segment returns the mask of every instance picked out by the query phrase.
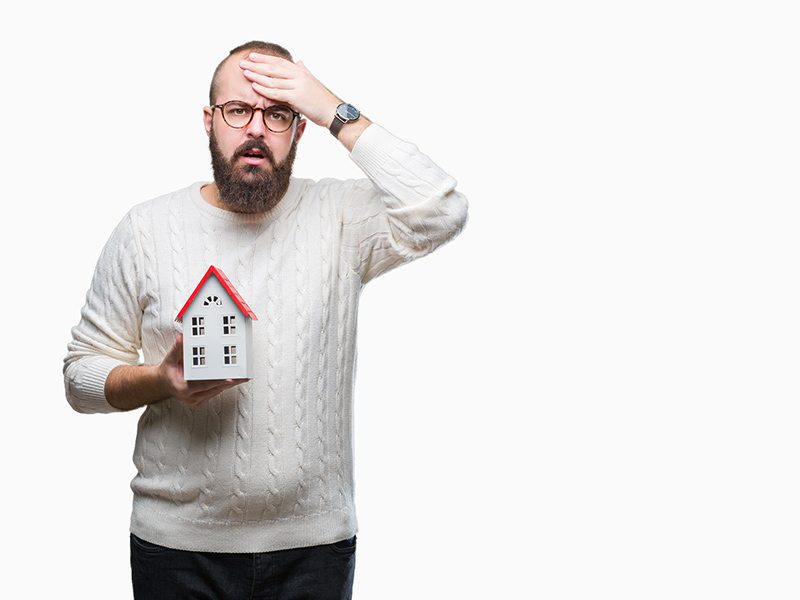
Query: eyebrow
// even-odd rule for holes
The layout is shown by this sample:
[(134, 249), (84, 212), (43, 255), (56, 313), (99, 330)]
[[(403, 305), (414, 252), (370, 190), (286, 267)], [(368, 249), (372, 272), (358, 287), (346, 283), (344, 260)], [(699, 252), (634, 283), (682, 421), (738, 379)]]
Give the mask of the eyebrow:
[[(277, 104), (271, 104), (264, 107), (264, 110), (272, 108), (284, 108), (291, 111), (300, 113), (290, 105), (279, 103)], [(247, 105), (254, 109), (258, 108), (253, 105), (243, 100), (239, 99), (232, 99), (225, 102), (218, 104), (218, 106), (232, 102), (236, 102)]]

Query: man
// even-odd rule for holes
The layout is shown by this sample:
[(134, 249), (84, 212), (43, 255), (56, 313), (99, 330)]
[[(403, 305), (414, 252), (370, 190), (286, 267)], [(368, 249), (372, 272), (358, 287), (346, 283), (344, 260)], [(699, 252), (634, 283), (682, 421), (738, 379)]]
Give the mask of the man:
[[(132, 483), (131, 557), (135, 598), (251, 598), (251, 593), (280, 598), (350, 598), (352, 588), (357, 524), (353, 500), (352, 407), (358, 297), (364, 284), (387, 270), (428, 253), (455, 237), (466, 223), (467, 205), (450, 178), (411, 144), (400, 141), (335, 96), (281, 46), (252, 41), (233, 50), (215, 72), (203, 121), (210, 140), (214, 182), (190, 187), (134, 207), (114, 231), (100, 256), (79, 325), (75, 326), (64, 368), (67, 400), (78, 412), (103, 413), (146, 407), (140, 419), (133, 458), (138, 472)], [(175, 317), (211, 264), (222, 270), (258, 317), (253, 326), (254, 377), (250, 380), (184, 381), (182, 339)], [(309, 121), (332, 131), (367, 177), (359, 181), (305, 180), (290, 177), (296, 149)]]

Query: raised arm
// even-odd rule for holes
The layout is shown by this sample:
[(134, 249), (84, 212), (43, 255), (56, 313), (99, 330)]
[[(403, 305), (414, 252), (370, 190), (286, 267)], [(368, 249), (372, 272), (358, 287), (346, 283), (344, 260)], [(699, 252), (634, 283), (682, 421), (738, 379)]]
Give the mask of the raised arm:
[[(365, 134), (372, 122), (363, 115), (357, 120), (344, 124), (337, 137), (351, 153), (351, 157), (364, 171), (373, 185), (357, 189), (344, 203), (343, 215), (348, 262), (366, 281), (399, 264), (424, 255), (456, 236), (463, 228), (467, 218), (467, 200), (455, 190), (456, 181), (444, 172), (415, 146), (399, 140), (376, 125)], [(329, 128), (342, 101), (312, 75), (302, 62), (295, 63), (279, 57), (251, 53), (238, 64), (257, 93), (271, 101), (289, 104), (314, 123), (322, 127)]]
[[(250, 80), (255, 91), (269, 100), (290, 105), (312, 122), (322, 127), (329, 128), (335, 117), (337, 107), (343, 102), (310, 73), (301, 60), (295, 63), (279, 57), (255, 53), (251, 54), (239, 63), (245, 77)], [(363, 116), (344, 125), (337, 136), (348, 151), (352, 151), (362, 132), (370, 125), (370, 121)]]

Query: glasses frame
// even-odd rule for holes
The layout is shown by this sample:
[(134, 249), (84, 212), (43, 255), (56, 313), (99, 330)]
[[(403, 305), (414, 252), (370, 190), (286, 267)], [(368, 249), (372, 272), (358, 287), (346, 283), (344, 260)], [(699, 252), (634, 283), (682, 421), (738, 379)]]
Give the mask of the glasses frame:
[[(300, 113), (289, 107), (284, 105), (273, 105), (263, 108), (258, 108), (253, 106), (246, 102), (239, 100), (231, 100), (221, 104), (211, 105), (212, 113), (215, 108), (220, 110), (223, 120), (228, 127), (235, 129), (243, 129), (249, 126), (252, 120), (255, 115), (256, 111), (261, 111), (263, 124), (270, 132), (278, 134), (283, 133), (290, 130), (295, 121), (303, 116)], [(251, 113), (250, 118), (246, 124), (237, 127), (230, 124), (225, 118), (224, 107), (231, 103), (235, 103), (251, 107)], [(293, 116), (292, 120), (287, 128), (281, 131), (276, 131), (270, 128), (266, 121), (266, 111), (275, 108), (281, 108), (290, 110)]]

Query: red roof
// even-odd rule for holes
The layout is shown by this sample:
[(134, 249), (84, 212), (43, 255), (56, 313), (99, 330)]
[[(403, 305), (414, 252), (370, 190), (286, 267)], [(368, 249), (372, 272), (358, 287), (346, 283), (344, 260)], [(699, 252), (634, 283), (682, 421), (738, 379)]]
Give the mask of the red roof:
[(222, 271), (212, 266), (210, 267), (176, 318), (176, 320), (180, 320), (188, 308), (192, 303), (209, 276), (213, 274), (223, 286), (226, 291), (245, 315), (257, 321), (256, 316)]

